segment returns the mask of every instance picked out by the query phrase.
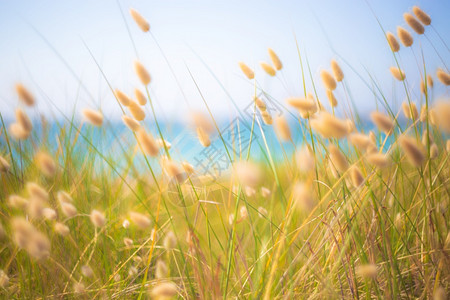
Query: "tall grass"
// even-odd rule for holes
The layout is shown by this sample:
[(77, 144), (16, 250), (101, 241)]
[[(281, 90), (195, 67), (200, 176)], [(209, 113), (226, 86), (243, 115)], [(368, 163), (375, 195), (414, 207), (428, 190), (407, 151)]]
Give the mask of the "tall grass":
[[(176, 144), (172, 145), (165, 136), (148, 87), (152, 78), (146, 67), (136, 60), (134, 67), (142, 86), (136, 87), (135, 99), (109, 86), (123, 113), (122, 120), (128, 131), (120, 135), (102, 112), (93, 108), (84, 108), (82, 118), (62, 115), (63, 121), (31, 121), (27, 114), (38, 99), (23, 83), (16, 86), (19, 102), (15, 121), (8, 125), (1, 114), (0, 143), (0, 296), (6, 299), (65, 298), (200, 298), (204, 299), (255, 298), (311, 299), (362, 298), (371, 299), (426, 298), (445, 299), (450, 286), (449, 173), (450, 101), (435, 101), (433, 77), (448, 89), (450, 76), (443, 66), (432, 78), (425, 63), (420, 67), (421, 83), (420, 90), (408, 82), (399, 60), (404, 50), (392, 33), (387, 33), (385, 52), (393, 56), (396, 65), (389, 69), (407, 99), (399, 108), (393, 104), (370, 75), (370, 83), (379, 108), (367, 117), (358, 114), (347, 89), (344, 64), (332, 59), (329, 70), (320, 70), (321, 82), (314, 82), (309, 62), (298, 49), (304, 94), (276, 100), (290, 112), (282, 117), (273, 116), (259, 93), (271, 99), (254, 75), (260, 72), (276, 78), (283, 72), (282, 59), (270, 48), (268, 60), (254, 70), (243, 62), (238, 63), (244, 77), (254, 86), (255, 94), (249, 136), (234, 136), (231, 146), (225, 139), (192, 73), (188, 71), (204, 102), (206, 114), (193, 114), (193, 132), (202, 148), (212, 147), (211, 139), (215, 133), (230, 168), (224, 175), (205, 176), (189, 162), (175, 159)], [(403, 27), (398, 28), (398, 38), (404, 46), (421, 50), (415, 40), (426, 34), (431, 21), (424, 11), (414, 6), (414, 14), (404, 14), (407, 21), (420, 36), (414, 37)], [(145, 34), (149, 35), (150, 25), (143, 15), (131, 8), (131, 17)], [(330, 113), (317, 94), (318, 89), (325, 89), (330, 103)], [(258, 159), (251, 155), (253, 147), (263, 153)], [(51, 126), (57, 129), (57, 143), (50, 134)], [(272, 122), (277, 139), (271, 142)], [(421, 96), (416, 102), (409, 96), (414, 93)], [(309, 80), (314, 91), (305, 90)], [(247, 145), (241, 141), (250, 138)]]

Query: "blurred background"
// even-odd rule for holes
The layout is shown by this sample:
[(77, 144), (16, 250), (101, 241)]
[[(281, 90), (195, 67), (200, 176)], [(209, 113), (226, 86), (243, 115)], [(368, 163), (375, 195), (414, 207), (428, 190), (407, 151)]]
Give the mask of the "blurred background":
[[(330, 60), (336, 58), (344, 71), (346, 85), (359, 110), (363, 115), (376, 106), (372, 89), (377, 89), (372, 79), (393, 102), (401, 103), (404, 99), (403, 87), (393, 80), (388, 69), (395, 63), (375, 14), (386, 31), (396, 32), (397, 25), (403, 26), (412, 32), (403, 19), (403, 14), (417, 4), (432, 17), (432, 27), (428, 26), (424, 36), (414, 35), (415, 41), (412, 50), (401, 47), (400, 62), (406, 73), (408, 83), (415, 91), (414, 99), (419, 99), (419, 64), (422, 72), (422, 51), (426, 60), (427, 71), (435, 74), (436, 68), (449, 61), (450, 53), (438, 35), (449, 45), (450, 1), (370, 1), (352, 0), (252, 1), (232, 0), (228, 1), (184, 0), (156, 1), (115, 1), (107, 0), (85, 1), (41, 1), (25, 0), (21, 1), (1, 1), (0, 6), (0, 110), (5, 119), (11, 118), (17, 103), (14, 87), (15, 82), (23, 82), (37, 97), (39, 111), (50, 117), (60, 118), (62, 112), (69, 116), (85, 107), (101, 108), (108, 119), (119, 120), (121, 113), (106, 82), (97, 66), (97, 62), (111, 86), (132, 94), (133, 88), (141, 86), (133, 71), (132, 64), (137, 55), (151, 73), (153, 80), (150, 86), (159, 116), (167, 121), (184, 119), (188, 108), (205, 109), (194, 79), (216, 117), (228, 119), (236, 115), (236, 108), (230, 103), (231, 96), (242, 110), (250, 103), (255, 90), (253, 83), (245, 78), (238, 67), (238, 61), (243, 61), (255, 70), (258, 86), (283, 103), (287, 96), (303, 96), (303, 90), (296, 38), (303, 57), (304, 66), (307, 71), (307, 60), (320, 97), (327, 103), (319, 76), (321, 68), (329, 69)], [(285, 68), (273, 78), (264, 73), (257, 64), (261, 61), (269, 61), (267, 47), (273, 48), (282, 60)], [(149, 20), (151, 34), (145, 34), (135, 25), (128, 12), (131, 6)], [(336, 92), (338, 100), (346, 96), (340, 86)], [(438, 88), (434, 95), (445, 95), (445, 89)], [(313, 87), (308, 79), (307, 90), (313, 92)], [(173, 70), (173, 74), (165, 60), (164, 54)]]

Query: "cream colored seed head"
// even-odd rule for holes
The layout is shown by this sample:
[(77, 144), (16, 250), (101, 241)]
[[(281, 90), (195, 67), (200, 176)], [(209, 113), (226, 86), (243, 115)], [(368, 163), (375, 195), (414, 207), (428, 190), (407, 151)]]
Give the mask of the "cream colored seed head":
[(137, 132), (137, 138), (144, 152), (145, 153), (151, 156), (157, 156), (159, 152), (159, 148), (155, 140), (151, 134), (146, 132), (144, 128), (141, 127)]
[(171, 231), (169, 231), (166, 235), (163, 241), (163, 245), (166, 250), (171, 250), (175, 248), (176, 246), (177, 240), (175, 234)]
[(368, 146), (371, 142), (369, 136), (359, 133), (351, 133), (348, 138), (349, 142), (362, 151), (365, 151)]
[(135, 61), (134, 64), (134, 69), (136, 74), (140, 80), (143, 85), (148, 85), (151, 81), (151, 77), (149, 73), (146, 69), (139, 61)]
[(314, 171), (315, 167), (315, 160), (314, 156), (312, 152), (308, 146), (303, 146), (302, 148), (296, 151), (295, 156), (296, 163), (298, 168), (300, 172), (307, 173)]
[(400, 81), (403, 81), (405, 79), (405, 75), (404, 71), (396, 67), (391, 66), (389, 70), (394, 78)]
[(269, 189), (265, 187), (261, 187), (261, 193), (262, 197), (266, 198), (270, 196), (271, 194), (271, 193), (270, 189)]
[(433, 88), (434, 84), (434, 82), (432, 77), (429, 73), (427, 76), (427, 84), (429, 88)]
[(316, 118), (310, 120), (311, 127), (317, 132), (325, 138), (337, 138), (339, 139), (345, 137), (349, 132), (349, 127), (346, 121), (339, 119), (331, 114), (327, 112), (320, 112)]
[(151, 222), (149, 218), (145, 215), (137, 212), (133, 212), (133, 211), (129, 213), (129, 215), (131, 222), (135, 224), (139, 229), (144, 229), (148, 228), (151, 224)]
[(415, 120), (419, 117), (418, 112), (416, 105), (412, 101), (411, 105), (407, 105), (409, 104), (405, 101), (402, 103), (402, 107), (403, 113), (406, 118)]
[(393, 52), (398, 52), (400, 48), (400, 46), (395, 36), (390, 32), (389, 31), (386, 35), (386, 37), (388, 41), (390, 47)]
[(349, 165), (347, 160), (340, 150), (334, 145), (330, 144), (328, 148), (331, 161), (333, 165), (337, 170), (338, 171), (342, 173), (346, 171), (348, 169)]
[(35, 157), (36, 163), (38, 167), (45, 176), (49, 177), (53, 177), (56, 173), (57, 169), (57, 165), (53, 159), (48, 153), (41, 151), (37, 153)]
[(374, 112), (370, 113), (370, 116), (375, 125), (382, 131), (387, 135), (391, 134), (394, 127), (394, 121), (388, 116), (380, 112)]
[(17, 123), (12, 123), (9, 127), (9, 132), (11, 136), (18, 140), (23, 140), (27, 139), (30, 135), (30, 132), (26, 131), (22, 126), (21, 124)]
[(132, 101), (126, 94), (121, 91), (117, 89), (114, 92), (115, 95), (117, 99), (122, 105), (126, 106), (130, 105), (131, 100)]
[(76, 207), (72, 204), (68, 202), (60, 201), (60, 205), (62, 213), (66, 216), (66, 217), (71, 218), (77, 215), (77, 211)]
[(425, 25), (429, 25), (431, 24), (431, 20), (430, 16), (417, 6), (414, 6), (413, 8), (413, 12), (420, 21), (421, 22)]
[(254, 79), (254, 71), (243, 62), (240, 62), (238, 63), (241, 70), (248, 79)]
[(291, 140), (291, 131), (289, 127), (288, 123), (285, 117), (284, 116), (280, 116), (276, 118), (275, 119), (275, 129), (279, 138), (282, 140), (287, 141)]
[(408, 13), (404, 13), (404, 19), (409, 26), (418, 34), (423, 34), (425, 30), (423, 25), (412, 15)]
[(337, 82), (341, 82), (344, 78), (344, 74), (342, 70), (336, 60), (333, 59), (331, 62), (331, 67), (334, 77), (335, 78)]
[(153, 298), (158, 299), (168, 299), (173, 297), (177, 295), (178, 293), (178, 288), (176, 284), (172, 282), (168, 281), (158, 282), (150, 291), (150, 294)]
[(33, 96), (22, 84), (18, 83), (15, 85), (15, 89), (17, 94), (19, 98), (24, 104), (28, 106), (32, 106), (35, 104), (35, 100)]
[(58, 234), (62, 236), (67, 236), (70, 232), (70, 228), (62, 223), (58, 222), (54, 224), (54, 231)]
[(275, 69), (279, 71), (280, 70), (281, 70), (283, 66), (279, 58), (276, 53), (275, 53), (273, 49), (269, 48), (268, 47), (268, 52), (273, 65), (274, 65)]
[(138, 12), (135, 9), (131, 8), (130, 9), (130, 14), (136, 23), (143, 32), (148, 32), (150, 28), (150, 26), (146, 19)]
[(168, 273), (168, 268), (166, 264), (160, 259), (158, 259), (156, 263), (155, 272), (155, 277), (159, 279), (167, 277)]
[(397, 34), (402, 44), (406, 47), (410, 47), (413, 43), (413, 38), (412, 36), (407, 30), (400, 26), (398, 26), (397, 29)]
[(29, 182), (26, 184), (26, 188), (30, 196), (33, 197), (38, 198), (44, 201), (47, 201), (49, 196), (47, 191), (43, 188), (37, 184), (33, 182)]
[(57, 198), (59, 202), (65, 202), (69, 203), (73, 202), (73, 200), (71, 196), (67, 192), (63, 191), (59, 191), (57, 194)]
[(204, 127), (198, 127), (196, 131), (197, 132), (197, 136), (200, 143), (203, 147), (209, 147), (211, 143), (209, 136), (203, 128)]
[(302, 211), (308, 212), (312, 210), (314, 207), (316, 203), (313, 192), (311, 189), (310, 185), (307, 184), (303, 182), (299, 182), (294, 185), (293, 190), (293, 202), (296, 208)]
[(136, 88), (134, 91), (135, 97), (139, 104), (141, 105), (145, 105), (147, 103), (147, 99), (143, 93), (138, 89)]
[(0, 156), (0, 172), (8, 172), (10, 168), (10, 165), (8, 161), (2, 156)]
[(139, 130), (140, 126), (139, 122), (132, 118), (128, 116), (124, 115), (123, 114), (122, 119), (123, 123), (132, 131), (134, 132)]
[(331, 90), (327, 90), (326, 92), (327, 96), (328, 99), (330, 104), (332, 107), (336, 107), (338, 104), (337, 100), (332, 91)]
[(265, 62), (260, 62), (260, 65), (263, 70), (269, 75), (271, 76), (275, 76), (276, 74), (276, 70), (269, 64)]
[(101, 126), (103, 123), (103, 114), (100, 112), (96, 110), (90, 109), (84, 109), (82, 112), (84, 117), (86, 118), (88, 122), (89, 122), (93, 125), (97, 126)]
[(422, 147), (414, 138), (405, 136), (401, 136), (399, 139), (399, 143), (410, 163), (414, 166), (419, 167), (423, 162), (425, 158), (424, 151)]
[(440, 82), (447, 86), (449, 86), (450, 84), (450, 74), (444, 71), (443, 69), (439, 68), (437, 70), (437, 77)]
[(354, 166), (350, 169), (350, 175), (352, 183), (354, 187), (358, 187), (362, 185), (364, 181), (364, 177), (358, 167)]
[(16, 195), (10, 195), (8, 198), (8, 204), (12, 207), (22, 209), (26, 209), (28, 204), (28, 200), (20, 196)]
[(367, 161), (378, 168), (384, 168), (388, 166), (389, 164), (389, 158), (385, 155), (381, 153), (372, 153), (367, 155)]
[(287, 103), (291, 106), (297, 109), (301, 113), (310, 114), (315, 113), (317, 109), (317, 105), (316, 104), (312, 99), (306, 98), (295, 97), (291, 97), (286, 100)]
[(28, 132), (29, 133), (32, 131), (33, 127), (32, 123), (29, 117), (28, 116), (22, 109), (18, 108), (17, 108), (15, 112), (16, 119), (18, 124), (20, 124), (24, 131)]
[(129, 104), (128, 108), (134, 119), (135, 119), (138, 121), (143, 121), (145, 118), (145, 113), (141, 106), (136, 103), (135, 101), (131, 100), (131, 101)]
[(103, 213), (99, 211), (94, 209), (95, 210), (92, 210), (90, 215), (90, 219), (94, 226), (99, 228), (103, 227), (106, 223), (106, 219)]
[(437, 145), (433, 143), (430, 148), (430, 158), (433, 159), (437, 158), (439, 154), (438, 146)]
[(261, 112), (264, 111), (266, 111), (267, 108), (265, 102), (259, 98), (257, 97), (256, 96), (254, 100), (257, 107)]
[(378, 267), (374, 264), (367, 264), (365, 265), (361, 265), (357, 267), (356, 272), (360, 277), (367, 279), (372, 279), (376, 278), (378, 271)]
[(187, 174), (193, 174), (195, 171), (194, 166), (188, 162), (187, 161), (183, 161), (181, 164), (184, 170)]
[(326, 89), (330, 90), (332, 91), (336, 89), (336, 82), (332, 75), (327, 71), (326, 70), (322, 70), (320, 74), (322, 81)]

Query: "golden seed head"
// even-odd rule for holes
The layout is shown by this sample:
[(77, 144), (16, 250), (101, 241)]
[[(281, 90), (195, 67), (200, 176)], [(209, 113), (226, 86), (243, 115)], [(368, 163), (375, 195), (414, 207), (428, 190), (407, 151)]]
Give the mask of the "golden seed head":
[(181, 164), (184, 170), (187, 174), (193, 174), (195, 171), (194, 166), (188, 162), (187, 161), (183, 161)]
[(394, 121), (388, 116), (380, 112), (375, 111), (370, 114), (371, 119), (377, 127), (387, 135), (391, 134), (394, 128)]
[(234, 164), (234, 170), (235, 174), (240, 182), (244, 186), (256, 187), (261, 179), (261, 171), (257, 165), (251, 162), (245, 161), (239, 161), (235, 163)]
[(182, 168), (180, 168), (179, 164), (178, 164), (172, 160), (166, 158), (161, 160), (161, 164), (163, 169), (170, 178), (174, 179), (178, 182), (182, 182), (185, 178), (185, 175)]
[(337, 138), (339, 139), (345, 137), (349, 132), (349, 128), (347, 122), (344, 120), (339, 119), (331, 114), (327, 112), (320, 112), (316, 118), (310, 120), (311, 127), (317, 132), (325, 138)]
[(18, 140), (23, 140), (27, 139), (30, 135), (30, 132), (25, 130), (20, 123), (12, 123), (9, 127), (9, 132), (12, 137)]
[(418, 34), (423, 34), (425, 30), (423, 25), (412, 15), (409, 13), (404, 13), (403, 17), (407, 24)]
[(405, 75), (404, 71), (396, 67), (391, 66), (389, 70), (394, 78), (400, 81), (403, 81), (405, 79)]
[(350, 169), (350, 175), (352, 183), (354, 187), (358, 187), (362, 185), (364, 181), (364, 177), (358, 167), (354, 166)]
[(346, 171), (348, 169), (349, 165), (347, 160), (344, 155), (335, 145), (331, 144), (330, 144), (328, 148), (330, 159), (333, 165), (336, 169), (338, 171), (342, 173)]
[(402, 107), (403, 113), (406, 118), (415, 120), (419, 117), (418, 112), (416, 105), (412, 101), (411, 105), (407, 105), (409, 104), (405, 101), (402, 103)]
[(26, 188), (30, 196), (30, 197), (37, 198), (38, 198), (44, 201), (47, 201), (49, 196), (47, 191), (43, 188), (37, 184), (33, 182), (29, 182), (26, 184)]
[(366, 279), (372, 279), (376, 278), (378, 271), (378, 267), (374, 264), (368, 264), (364, 265), (361, 265), (357, 267), (356, 272), (358, 275), (359, 276)]
[(336, 82), (332, 75), (327, 71), (326, 70), (322, 70), (320, 74), (322, 81), (326, 89), (330, 90), (332, 91), (336, 89)]
[(267, 111), (263, 111), (261, 112), (261, 116), (263, 120), (263, 122), (267, 125), (272, 125), (273, 121), (272, 116)]
[(168, 268), (166, 264), (160, 259), (158, 259), (156, 263), (155, 272), (155, 277), (159, 279), (167, 277), (168, 273)]
[(390, 161), (388, 157), (384, 154), (380, 153), (372, 153), (367, 155), (367, 161), (378, 168), (384, 168), (388, 166)]
[(24, 104), (28, 106), (32, 106), (35, 104), (35, 100), (33, 96), (22, 84), (18, 83), (15, 85), (15, 89), (17, 94), (19, 98)]
[(66, 202), (70, 203), (74, 201), (73, 200), (71, 196), (67, 192), (60, 190), (57, 194), (57, 198), (59, 202)]
[(9, 163), (4, 157), (0, 156), (0, 172), (5, 172), (5, 173), (9, 171), (10, 167), (10, 164)]
[(29, 201), (26, 199), (20, 196), (16, 195), (10, 195), (8, 198), (8, 204), (12, 207), (20, 209), (26, 209), (28, 205)]
[(268, 52), (273, 65), (274, 65), (275, 69), (279, 71), (280, 70), (281, 70), (283, 66), (279, 58), (276, 53), (275, 53), (273, 49), (269, 48), (268, 47)]
[(316, 203), (313, 192), (311, 189), (311, 186), (303, 182), (299, 182), (294, 185), (293, 190), (293, 202), (297, 209), (308, 212), (312, 210), (314, 207)]
[(332, 59), (334, 60), (331, 60), (331, 67), (334, 77), (335, 78), (337, 82), (341, 82), (344, 78), (344, 74), (342, 70), (336, 60)]
[(450, 74), (446, 72), (443, 69), (439, 68), (438, 67), (436, 75), (439, 81), (445, 85), (448, 86), (450, 85)]
[(200, 143), (203, 147), (209, 147), (211, 143), (209, 136), (205, 130), (204, 131), (203, 127), (198, 127), (196, 130), (198, 139)]
[(72, 203), (68, 202), (60, 201), (60, 207), (62, 212), (66, 217), (71, 218), (77, 215), (77, 210), (75, 206)]
[(446, 100), (440, 100), (435, 103), (433, 109), (430, 110), (430, 121), (434, 124), (432, 125), (438, 126), (446, 133), (450, 133), (450, 102), (447, 98)]
[(317, 106), (313, 99), (307, 98), (293, 97), (289, 97), (286, 101), (289, 105), (297, 109), (300, 113), (311, 114), (315, 113), (317, 110)]
[(366, 135), (361, 133), (353, 133), (348, 136), (348, 138), (349, 142), (362, 151), (365, 151), (371, 142), (370, 138)]
[(413, 38), (412, 36), (407, 30), (400, 26), (398, 26), (397, 29), (397, 34), (402, 44), (406, 47), (410, 47), (413, 43)]
[(177, 243), (177, 240), (175, 234), (171, 231), (169, 231), (166, 235), (163, 241), (163, 245), (166, 250), (171, 250), (175, 248)]
[(78, 294), (82, 294), (85, 293), (85, 286), (84, 284), (80, 282), (75, 282), (77, 283), (74, 283), (73, 287), (74, 293)]
[(137, 137), (138, 141), (140, 144), (144, 153), (154, 157), (158, 155), (160, 150), (155, 140), (151, 134), (146, 132), (144, 128), (141, 127), (137, 132)]
[(118, 89), (117, 88), (114, 92), (115, 95), (117, 99), (122, 105), (126, 106), (130, 105), (130, 103), (132, 100), (124, 93)]
[(296, 163), (298, 168), (300, 172), (307, 173), (314, 171), (315, 167), (315, 159), (313, 154), (309, 147), (305, 146), (302, 147), (302, 148), (296, 151), (295, 156)]
[(423, 25), (429, 25), (431, 24), (431, 20), (430, 16), (426, 13), (420, 8), (418, 6), (414, 6), (413, 8), (413, 12)]
[(17, 123), (20, 124), (24, 131), (31, 133), (33, 126), (31, 121), (27, 114), (21, 109), (19, 108), (17, 108), (15, 112)]
[(269, 64), (265, 62), (260, 62), (260, 65), (263, 70), (269, 75), (271, 76), (275, 76), (276, 74), (276, 70)]
[(275, 129), (278, 136), (281, 140), (287, 141), (291, 140), (291, 132), (287, 121), (285, 117), (284, 116), (280, 116), (275, 118)]
[(331, 90), (327, 90), (326, 92), (327, 96), (328, 99), (330, 104), (332, 107), (336, 107), (338, 104), (337, 100), (332, 91)]
[(146, 19), (138, 12), (135, 9), (131, 8), (130, 9), (130, 14), (136, 23), (143, 32), (148, 32), (150, 28), (150, 26)]
[(122, 119), (123, 123), (132, 131), (134, 132), (139, 130), (140, 126), (139, 122), (132, 118), (128, 116), (124, 115), (123, 114)]
[(145, 118), (145, 113), (142, 107), (135, 102), (136, 101), (131, 100), (128, 107), (129, 110), (134, 119), (135, 119), (138, 121), (143, 121)]
[(44, 208), (42, 211), (42, 213), (43, 217), (47, 220), (55, 220), (57, 216), (56, 211), (54, 209), (50, 208)]
[(393, 52), (398, 52), (400, 48), (400, 46), (395, 36), (391, 32), (387, 32), (386, 37), (388, 41), (390, 47)]
[(160, 282), (151, 289), (150, 294), (150, 295), (156, 299), (168, 299), (173, 297), (177, 295), (178, 293), (178, 288), (176, 284), (172, 282), (168, 281), (163, 281), (165, 282)]
[(240, 62), (238, 63), (241, 70), (248, 79), (254, 79), (254, 71), (243, 62)]
[(264, 101), (257, 97), (256, 96), (254, 100), (257, 107), (261, 112), (264, 111), (266, 111), (267, 107), (266, 108), (266, 103)]
[(433, 159), (437, 158), (439, 154), (438, 146), (437, 145), (433, 143), (430, 148), (430, 158)]
[(56, 224), (55, 222), (54, 228), (53, 226), (55, 232), (60, 235), (63, 236), (67, 236), (70, 232), (70, 228), (62, 223), (58, 222)]
[(41, 172), (47, 177), (53, 177), (56, 173), (57, 170), (57, 166), (55, 162), (51, 156), (47, 153), (42, 151), (39, 151), (35, 156), (36, 163)]
[(140, 80), (143, 85), (147, 85), (150, 83), (151, 79), (149, 72), (146, 69), (139, 61), (135, 61), (134, 64), (134, 69), (136, 74)]
[(410, 163), (415, 166), (418, 167), (423, 163), (425, 158), (424, 151), (422, 147), (414, 138), (405, 136), (401, 136), (399, 139), (399, 143)]
[(143, 106), (144, 105), (147, 103), (147, 99), (145, 95), (138, 89), (136, 88), (134, 91), (135, 97), (138, 103)]
[(100, 112), (96, 110), (86, 108), (82, 111), (83, 115), (87, 120), (89, 122), (93, 125), (97, 126), (101, 126), (103, 123), (103, 114)]
[(103, 213), (95, 209), (91, 211), (90, 218), (91, 221), (94, 226), (99, 228), (103, 227), (106, 223), (106, 219)]

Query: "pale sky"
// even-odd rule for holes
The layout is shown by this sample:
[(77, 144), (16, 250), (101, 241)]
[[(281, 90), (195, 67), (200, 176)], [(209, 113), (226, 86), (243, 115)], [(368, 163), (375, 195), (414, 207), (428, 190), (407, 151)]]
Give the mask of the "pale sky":
[[(217, 1), (206, 0), (114, 1), (109, 0), (75, 1), (26, 0), (22, 1), (0, 1), (0, 112), (8, 118), (18, 105), (14, 90), (14, 82), (23, 82), (35, 94), (39, 104), (38, 110), (50, 115), (61, 115), (48, 99), (66, 114), (88, 107), (101, 107), (107, 117), (113, 119), (120, 117), (120, 110), (85, 45), (89, 48), (113, 87), (131, 93), (134, 87), (142, 87), (133, 72), (132, 64), (136, 56), (121, 14), (122, 10), (141, 59), (153, 77), (150, 87), (160, 116), (169, 119), (185, 117), (188, 106), (162, 54), (151, 35), (141, 32), (131, 18), (128, 11), (132, 6), (148, 19), (152, 33), (162, 48), (178, 79), (191, 108), (205, 109), (203, 103), (187, 70), (190, 69), (208, 103), (216, 115), (228, 117), (236, 114), (227, 95), (201, 62), (200, 57), (214, 73), (241, 108), (245, 107), (251, 100), (254, 90), (253, 83), (248, 81), (239, 70), (237, 63), (242, 60), (255, 69), (259, 85), (281, 102), (288, 96), (303, 96), (300, 68), (294, 36), (296, 34), (303, 56), (307, 56), (320, 96), (324, 95), (319, 76), (321, 68), (329, 69), (329, 61), (335, 57), (341, 64), (350, 91), (358, 107), (364, 111), (374, 108), (374, 97), (361, 79), (333, 52), (329, 43), (366, 81), (370, 82), (368, 71), (394, 103), (403, 101), (402, 87), (393, 81), (388, 70), (394, 61), (382, 32), (366, 1), (358, 0), (245, 1), (241, 0)], [(431, 15), (433, 28), (427, 26), (425, 36), (414, 35), (415, 41), (412, 49), (401, 48), (400, 61), (410, 85), (415, 88), (418, 98), (419, 73), (414, 54), (421, 64), (421, 50), (425, 56), (428, 72), (435, 73), (437, 67), (444, 66), (431, 44), (449, 66), (450, 53), (436, 33), (450, 46), (450, 17), (450, 1), (390, 1), (370, 0), (370, 4), (385, 30), (395, 32), (397, 24), (407, 28), (402, 15), (417, 4)], [(285, 67), (275, 78), (268, 77), (258, 66), (259, 61), (270, 61), (267, 52), (268, 46), (276, 50)], [(339, 101), (345, 94), (340, 86), (336, 92)], [(438, 87), (436, 94), (449, 95), (443, 87)], [(53, 51), (40, 35), (44, 36), (59, 54)], [(74, 72), (70, 71), (58, 56), (62, 57)], [(310, 80), (306, 88), (312, 92)], [(82, 88), (76, 77), (82, 80)]]

